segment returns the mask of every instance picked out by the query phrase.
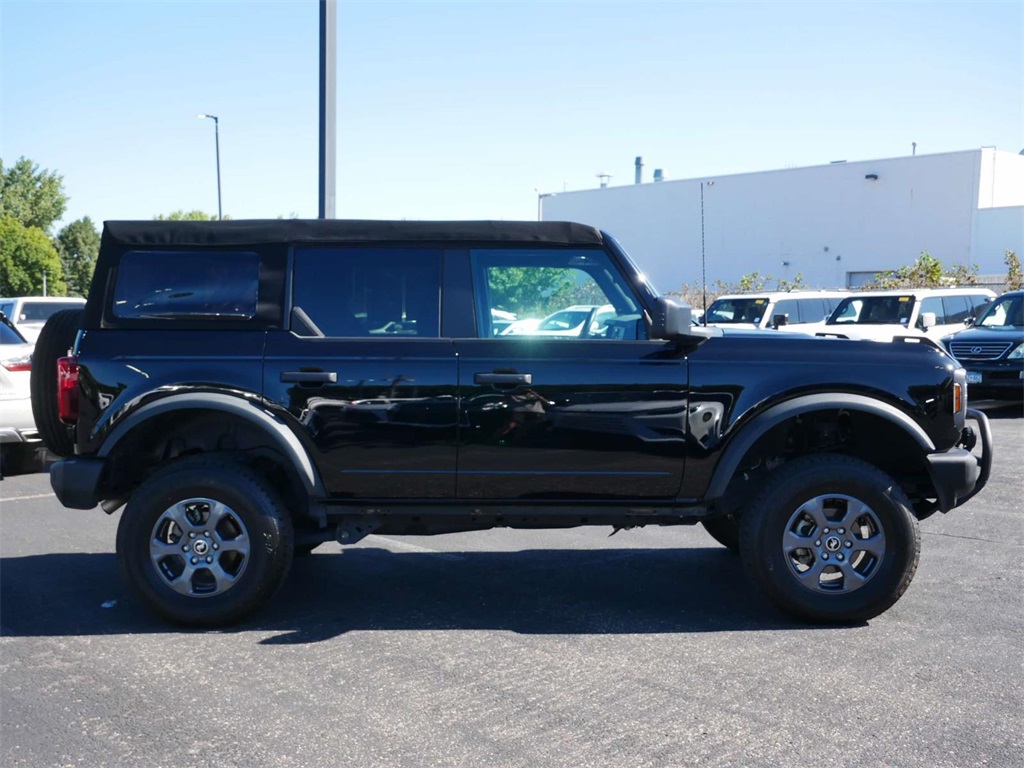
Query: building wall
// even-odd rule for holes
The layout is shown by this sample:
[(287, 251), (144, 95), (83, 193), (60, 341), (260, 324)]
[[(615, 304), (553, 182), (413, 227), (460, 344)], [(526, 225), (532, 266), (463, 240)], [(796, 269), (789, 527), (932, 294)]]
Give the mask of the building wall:
[(1013, 216), (979, 211), (979, 205), (1024, 206), (1024, 157), (985, 149), (873, 161), (837, 163), (823, 166), (624, 186), (547, 195), (541, 199), (543, 219), (577, 221), (597, 226), (615, 236), (661, 291), (674, 291), (682, 284), (701, 282), (702, 224), (707, 280), (733, 282), (751, 271), (792, 280), (798, 273), (809, 286), (844, 287), (849, 273), (885, 270), (909, 264), (925, 249), (946, 265), (978, 263), (981, 273), (1002, 271), (1002, 245), (994, 252), (992, 243), (1021, 238), (1020, 227), (1014, 228)]
[(978, 269), (981, 274), (1006, 274), (1004, 255), (1007, 250), (1014, 251), (1024, 263), (1024, 206), (978, 209), (974, 213), (972, 252), (972, 263), (985, 264), (985, 268)]

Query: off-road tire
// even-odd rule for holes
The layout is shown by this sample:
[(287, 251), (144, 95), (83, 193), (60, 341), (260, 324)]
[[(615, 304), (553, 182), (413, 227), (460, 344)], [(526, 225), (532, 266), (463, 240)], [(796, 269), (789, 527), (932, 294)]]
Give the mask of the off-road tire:
[[(174, 623), (196, 627), (226, 626), (247, 618), (269, 601), (282, 585), (291, 565), (293, 556), (293, 528), (290, 516), (276, 491), (254, 469), (231, 460), (197, 456), (179, 460), (152, 475), (132, 494), (119, 522), (116, 548), (121, 574), (133, 594), (154, 613)], [(169, 512), (182, 502), (206, 499), (222, 504), (242, 526), (249, 544), (244, 567), (230, 586), (213, 594), (183, 594), (161, 568), (152, 552), (158, 528)], [(218, 557), (210, 543), (221, 541), (225, 551), (230, 547), (213, 530), (205, 537), (200, 526), (185, 532), (176, 545), (189, 546), (188, 532), (193, 532), (206, 541), (203, 554)], [(196, 550), (181, 557), (182, 565), (195, 554)], [(220, 567), (222, 560), (213, 561)]]
[[(774, 472), (760, 494), (740, 519), (740, 550), (744, 565), (755, 586), (783, 611), (795, 617), (815, 623), (857, 623), (876, 617), (896, 603), (909, 587), (918, 566), (920, 547), (919, 527), (906, 494), (890, 476), (864, 461), (842, 455), (816, 455), (793, 460)], [(817, 528), (800, 527), (802, 518), (818, 499), (818, 507), (827, 510), (834, 499), (842, 510), (867, 510), (857, 521), (867, 521), (870, 526), (831, 523), (819, 513), (825, 523)], [(842, 576), (842, 587), (838, 589), (814, 575), (813, 567), (801, 576), (793, 553), (805, 558), (805, 551), (814, 559), (814, 566), (836, 569)], [(867, 554), (860, 562), (865, 566), (863, 576), (853, 572), (856, 553), (877, 550), (877, 557)], [(882, 538), (865, 535), (876, 527)], [(837, 547), (826, 559), (829, 545)], [(857, 512), (848, 511), (846, 521)]]
[(30, 378), (30, 389), (33, 417), (41, 439), (48, 450), (60, 457), (68, 457), (74, 454), (75, 441), (72, 432), (59, 418), (57, 404), (57, 377), (56, 360), (68, 355), (81, 325), (84, 312), (79, 309), (68, 309), (56, 312), (46, 322), (37, 340), (33, 354)]

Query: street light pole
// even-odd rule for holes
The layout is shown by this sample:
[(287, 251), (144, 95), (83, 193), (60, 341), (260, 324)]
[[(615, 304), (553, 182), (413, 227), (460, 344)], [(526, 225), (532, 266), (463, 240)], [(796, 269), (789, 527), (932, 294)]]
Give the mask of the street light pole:
[(221, 191), (221, 179), (219, 153), (219, 120), (217, 116), (208, 114), (200, 114), (196, 117), (200, 119), (206, 118), (213, 119), (215, 126), (215, 137), (216, 159), (218, 206), (218, 220), (222, 220)]

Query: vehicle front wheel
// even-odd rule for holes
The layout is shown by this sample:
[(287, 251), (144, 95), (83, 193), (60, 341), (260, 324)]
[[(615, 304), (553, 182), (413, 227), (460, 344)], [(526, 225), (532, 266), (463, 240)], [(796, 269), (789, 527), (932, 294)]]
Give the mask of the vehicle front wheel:
[(849, 623), (867, 620), (887, 610), (905, 593), (917, 569), (920, 549), (918, 526), (905, 493), (887, 474), (861, 460), (839, 455), (822, 455), (799, 458), (779, 468), (740, 521), (740, 551), (747, 571), (756, 585), (783, 611), (802, 619), (820, 623)]
[(280, 589), (293, 558), (293, 532), (291, 519), (278, 495), (258, 473), (246, 466), (229, 460), (195, 457), (180, 460), (153, 474), (132, 495), (119, 522), (116, 548), (121, 573), (134, 595), (153, 612), (172, 622), (190, 626), (223, 626), (245, 619), (263, 605)]

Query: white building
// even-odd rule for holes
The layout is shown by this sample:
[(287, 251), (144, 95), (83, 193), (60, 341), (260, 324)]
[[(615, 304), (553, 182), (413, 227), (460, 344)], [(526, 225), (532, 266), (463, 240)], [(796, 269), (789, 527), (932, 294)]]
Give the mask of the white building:
[(699, 284), (701, 277), (702, 232), (708, 284), (718, 280), (733, 282), (752, 271), (790, 281), (798, 275), (811, 287), (856, 287), (878, 272), (912, 263), (925, 250), (947, 266), (977, 264), (981, 275), (1005, 276), (1004, 251), (1013, 249), (1024, 261), (1024, 155), (984, 149), (682, 180), (655, 182), (540, 195), (539, 206), (542, 219), (575, 221), (599, 227), (616, 237), (660, 291), (674, 291), (684, 283)]

